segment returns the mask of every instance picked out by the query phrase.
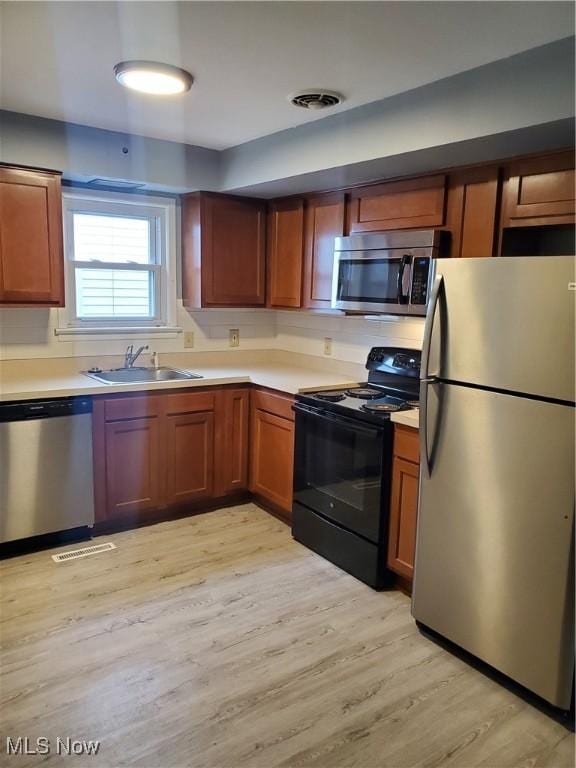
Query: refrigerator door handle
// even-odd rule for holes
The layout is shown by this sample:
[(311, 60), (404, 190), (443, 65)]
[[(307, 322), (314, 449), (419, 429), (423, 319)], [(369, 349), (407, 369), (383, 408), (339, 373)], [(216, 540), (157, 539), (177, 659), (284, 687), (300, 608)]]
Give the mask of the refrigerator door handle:
[(428, 477), (431, 473), (431, 467), (428, 446), (428, 419), (427, 410), (429, 385), (436, 381), (436, 376), (430, 376), (429, 367), (432, 335), (437, 308), (441, 292), (443, 288), (443, 275), (436, 275), (433, 285), (425, 324), (422, 357), (420, 403), (420, 450), (423, 460), (423, 464)]
[(420, 398), (420, 444), (421, 462), (427, 475), (430, 476), (430, 460), (428, 448), (428, 426), (427, 405), (429, 384), (434, 380), (430, 379), (424, 379), (421, 381)]
[(421, 377), (422, 380), (430, 380), (429, 366), (432, 335), (437, 307), (444, 280), (443, 275), (437, 275), (434, 281), (427, 314), (425, 324), (423, 343)]

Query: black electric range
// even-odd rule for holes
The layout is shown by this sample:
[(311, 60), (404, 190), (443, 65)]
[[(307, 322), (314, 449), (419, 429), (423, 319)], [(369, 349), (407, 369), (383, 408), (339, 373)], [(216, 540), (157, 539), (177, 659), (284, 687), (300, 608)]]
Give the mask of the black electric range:
[(296, 427), (293, 514), (293, 534), (294, 538), (374, 588), (382, 588), (392, 580), (386, 568), (393, 433), (390, 414), (418, 406), (421, 351), (395, 347), (378, 347), (371, 350), (367, 359), (368, 381), (346, 390), (324, 390), (298, 395), (294, 406)]

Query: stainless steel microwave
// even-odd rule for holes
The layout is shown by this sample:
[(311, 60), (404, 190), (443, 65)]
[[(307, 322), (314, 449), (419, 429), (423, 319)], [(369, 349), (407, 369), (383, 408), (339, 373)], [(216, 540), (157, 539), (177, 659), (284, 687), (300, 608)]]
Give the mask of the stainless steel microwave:
[(425, 316), (432, 276), (431, 259), (439, 256), (445, 233), (432, 230), (411, 230), (348, 236), (335, 238), (335, 250), (331, 306), (336, 309), (367, 314), (384, 313), (421, 316)]

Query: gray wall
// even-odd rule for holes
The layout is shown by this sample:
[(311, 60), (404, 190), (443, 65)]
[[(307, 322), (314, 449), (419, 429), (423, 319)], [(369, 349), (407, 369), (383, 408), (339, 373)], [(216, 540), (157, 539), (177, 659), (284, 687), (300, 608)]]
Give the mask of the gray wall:
[(155, 189), (169, 191), (216, 190), (219, 186), (220, 153), (215, 150), (104, 130), (11, 112), (3, 111), (0, 115), (0, 161), (64, 171), (68, 179), (85, 181), (98, 176), (144, 183)]
[[(423, 168), (414, 163), (406, 172), (419, 171), (438, 164), (437, 154), (444, 164), (452, 146), (458, 147), (454, 164), (501, 156), (556, 147), (559, 140), (569, 143), (574, 112), (574, 38), (567, 39), (532, 50), (372, 104), (246, 143), (223, 152), (222, 189), (269, 193), (275, 191), (274, 180), (292, 178), (290, 186), (297, 187), (300, 176), (303, 188), (328, 188), (366, 180), (402, 172), (411, 155), (421, 153)], [(482, 147), (486, 157), (477, 157), (475, 153)], [(485, 141), (491, 137), (502, 137), (499, 141)], [(514, 132), (519, 132), (517, 143), (514, 139)]]

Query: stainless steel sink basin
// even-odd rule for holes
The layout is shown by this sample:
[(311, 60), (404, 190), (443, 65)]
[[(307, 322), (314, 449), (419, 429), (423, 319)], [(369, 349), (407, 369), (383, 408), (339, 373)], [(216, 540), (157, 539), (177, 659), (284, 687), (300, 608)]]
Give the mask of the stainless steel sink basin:
[(171, 381), (203, 378), (200, 375), (168, 367), (150, 368), (152, 367), (133, 367), (131, 368), (124, 368), (102, 371), (85, 371), (84, 374), (101, 382), (111, 384), (120, 384), (143, 383)]

